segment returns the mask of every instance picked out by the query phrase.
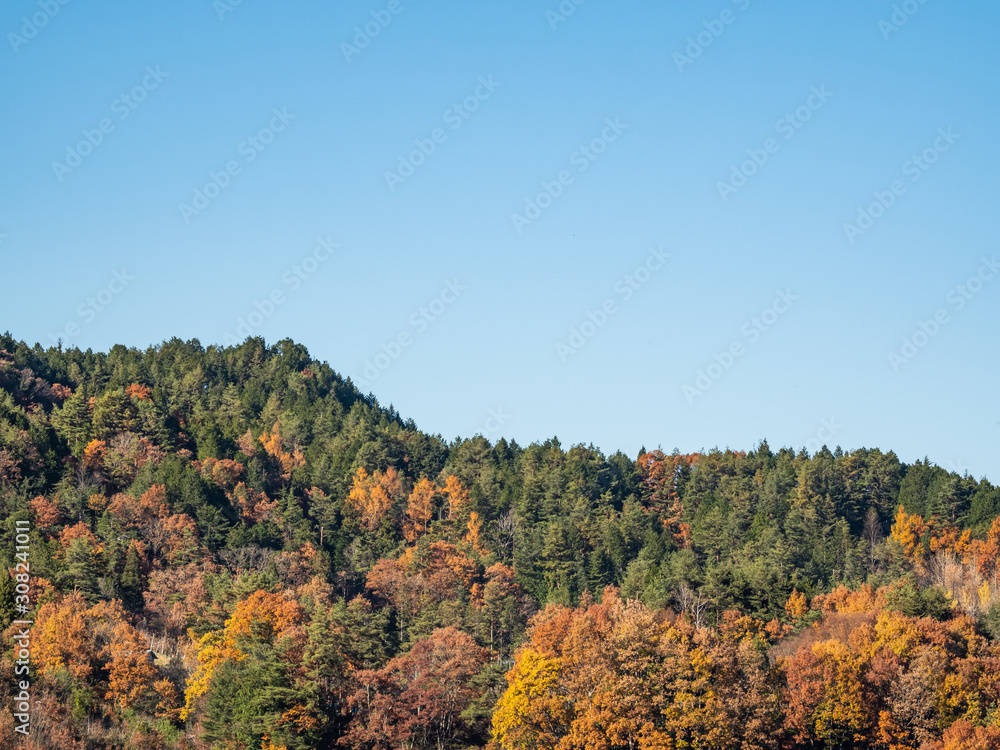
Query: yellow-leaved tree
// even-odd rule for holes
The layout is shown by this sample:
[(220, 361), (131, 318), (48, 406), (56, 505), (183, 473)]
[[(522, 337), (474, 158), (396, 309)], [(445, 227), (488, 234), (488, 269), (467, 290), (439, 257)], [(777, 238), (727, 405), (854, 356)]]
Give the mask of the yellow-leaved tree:
[(421, 478), (415, 485), (408, 498), (403, 528), (404, 538), (411, 544), (427, 531), (427, 525), (433, 516), (434, 498), (438, 490), (437, 486), (426, 478)]
[(361, 524), (368, 530), (374, 532), (394, 506), (394, 495), (401, 492), (401, 482), (396, 469), (391, 467), (384, 473), (377, 471), (370, 475), (363, 467), (359, 467), (354, 475), (351, 489), (347, 499), (349, 505), (361, 516)]

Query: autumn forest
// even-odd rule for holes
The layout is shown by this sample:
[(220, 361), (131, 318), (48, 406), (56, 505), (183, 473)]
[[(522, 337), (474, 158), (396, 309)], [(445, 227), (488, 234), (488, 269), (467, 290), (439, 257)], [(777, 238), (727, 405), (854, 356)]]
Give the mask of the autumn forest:
[(304, 750), (308, 748), (415, 749), (691, 750), (986, 750), (1000, 747), (1000, 487), (923, 461), (905, 464), (888, 448), (775, 449), (767, 444), (686, 454), (663, 447), (606, 455), (593, 446), (432, 436), (288, 339), (271, 345), (256, 337), (228, 349), (175, 339), (141, 351), (119, 346), (106, 353), (27, 345), (7, 334), (0, 336), (0, 599), (0, 747)]

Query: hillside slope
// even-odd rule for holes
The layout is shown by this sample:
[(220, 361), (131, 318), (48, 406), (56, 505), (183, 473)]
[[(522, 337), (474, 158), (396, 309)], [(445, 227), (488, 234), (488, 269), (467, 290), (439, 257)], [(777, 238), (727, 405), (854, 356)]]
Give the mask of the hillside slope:
[[(704, 747), (988, 747), (1000, 737), (1000, 584), (1000, 488), (922, 461), (909, 465), (878, 449), (773, 452), (765, 441), (748, 452), (604, 454), (592, 446), (562, 447), (556, 438), (528, 446), (476, 436), (447, 443), (386, 408), (288, 339), (269, 346), (259, 337), (226, 349), (173, 340), (143, 351), (117, 346), (106, 354), (29, 346), (0, 335), (0, 494), (4, 563), (14, 576), (30, 561), (29, 593), (15, 589), (21, 578), (0, 576), (0, 624), (11, 644), (19, 619), (31, 619), (31, 742), (38, 747), (467, 747), (494, 742), (497, 747)], [(6, 707), (0, 717), (0, 748), (15, 740), (20, 721)], [(14, 684), (16, 657), (8, 651), (0, 662), (5, 692)]]

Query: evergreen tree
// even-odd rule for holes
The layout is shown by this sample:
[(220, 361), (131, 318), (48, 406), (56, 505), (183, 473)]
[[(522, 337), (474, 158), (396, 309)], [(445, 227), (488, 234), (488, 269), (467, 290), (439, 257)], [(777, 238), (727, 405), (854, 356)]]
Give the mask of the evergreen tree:
[(84, 597), (92, 601), (97, 600), (98, 586), (96, 567), (92, 548), (89, 542), (84, 538), (77, 538), (72, 540), (66, 551), (66, 568), (64, 574), (64, 584), (67, 588), (80, 590)]
[(599, 548), (588, 554), (587, 570), (586, 575), (587, 587), (596, 598), (604, 588), (614, 582), (614, 572), (610, 558), (604, 548)]
[(140, 567), (140, 557), (135, 545), (130, 545), (126, 557), (120, 580), (121, 597), (124, 605), (131, 610), (139, 610), (143, 604), (142, 589), (143, 591)]
[(54, 410), (52, 418), (53, 425), (61, 436), (68, 441), (71, 454), (80, 456), (90, 439), (92, 427), (90, 411), (86, 388), (81, 387), (66, 400), (62, 407)]
[(7, 572), (5, 566), (0, 572), (0, 631), (5, 630), (15, 619), (19, 619), (16, 607), (15, 597), (16, 593), (14, 580)]

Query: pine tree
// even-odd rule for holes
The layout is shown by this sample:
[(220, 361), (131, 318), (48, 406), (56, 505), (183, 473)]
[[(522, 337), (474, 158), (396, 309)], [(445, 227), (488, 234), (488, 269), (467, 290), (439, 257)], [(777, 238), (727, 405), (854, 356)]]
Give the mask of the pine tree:
[(142, 591), (142, 584), (140, 568), (140, 558), (136, 547), (133, 543), (128, 550), (120, 581), (120, 591), (124, 605), (131, 610), (136, 610), (140, 608), (143, 602)]
[(98, 586), (95, 563), (91, 546), (85, 538), (77, 538), (71, 542), (66, 552), (66, 570), (64, 574), (66, 587), (78, 589), (86, 599), (93, 601), (97, 599)]
[(71, 452), (79, 457), (90, 439), (92, 431), (91, 418), (86, 388), (81, 386), (60, 408), (53, 410), (52, 422), (58, 433), (69, 442)]
[(959, 481), (955, 476), (951, 476), (947, 480), (943, 481), (930, 499), (928, 510), (928, 516), (937, 517), (939, 523), (956, 525), (964, 523), (967, 507), (963, 499)]
[(139, 423), (137, 418), (138, 414), (136, 406), (123, 390), (119, 389), (107, 393), (96, 400), (92, 417), (94, 435), (101, 439), (109, 439), (117, 433), (135, 431), (138, 427)]
[[(314, 707), (310, 705), (310, 694), (315, 692), (307, 685), (293, 685), (283, 663), (280, 646), (254, 641), (246, 658), (240, 661), (228, 660), (224, 662), (214, 676), (207, 698), (204, 719), (204, 739), (224, 746), (261, 747), (265, 736), (269, 737), (273, 746), (283, 746), (289, 750), (304, 750), (315, 747), (315, 728), (298, 731), (284, 720), (290, 710), (311, 720)], [(315, 727), (318, 722), (306, 721), (306, 726)]]
[(313, 615), (307, 629), (308, 642), (304, 651), (303, 666), (307, 680), (316, 689), (320, 708), (329, 716), (335, 715), (343, 705), (348, 685), (347, 675), (348, 653), (352, 642), (357, 636), (349, 630), (350, 616), (344, 601), (340, 600), (332, 607), (318, 606)]
[(241, 399), (238, 386), (231, 382), (226, 387), (223, 394), (220, 412), (223, 422), (227, 427), (227, 436), (235, 440), (245, 429), (245, 421), (247, 414), (247, 410)]
[(587, 566), (587, 580), (588, 588), (594, 596), (599, 596), (603, 589), (614, 582), (613, 568), (609, 556), (602, 547), (590, 553)]
[(15, 582), (4, 567), (0, 572), (0, 631), (5, 630), (18, 617), (15, 605)]
[(121, 599), (122, 595), (119, 572), (122, 565), (124, 556), (122, 546), (115, 540), (104, 547), (104, 556), (106, 560), (104, 567), (105, 575), (100, 581), (101, 594), (106, 597)]

